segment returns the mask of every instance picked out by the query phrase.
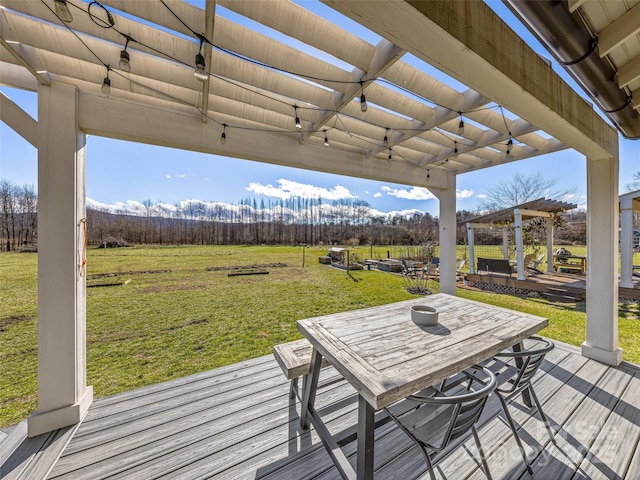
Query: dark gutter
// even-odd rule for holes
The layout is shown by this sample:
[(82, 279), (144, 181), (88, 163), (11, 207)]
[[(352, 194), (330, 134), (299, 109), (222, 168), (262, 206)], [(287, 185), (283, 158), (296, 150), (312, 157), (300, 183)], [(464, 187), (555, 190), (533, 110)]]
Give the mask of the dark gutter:
[(640, 139), (640, 117), (631, 104), (631, 100), (626, 91), (618, 88), (616, 81), (616, 71), (606, 58), (600, 58), (597, 49), (597, 39), (593, 38), (577, 13), (571, 14), (566, 0), (503, 0), (503, 2), (547, 49), (598, 106), (626, 139)]

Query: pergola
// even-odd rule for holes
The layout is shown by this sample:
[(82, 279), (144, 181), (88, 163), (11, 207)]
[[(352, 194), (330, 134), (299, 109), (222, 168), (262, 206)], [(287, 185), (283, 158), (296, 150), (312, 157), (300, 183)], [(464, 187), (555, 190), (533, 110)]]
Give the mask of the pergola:
[(503, 249), (504, 259), (508, 261), (508, 230), (511, 226), (515, 231), (517, 280), (526, 280), (526, 266), (524, 262), (524, 240), (522, 231), (523, 221), (528, 218), (546, 218), (546, 255), (549, 260), (547, 263), (549, 272), (553, 271), (553, 239), (554, 235), (553, 222), (553, 214), (575, 208), (577, 205), (545, 198), (542, 198), (474, 218), (466, 223), (469, 251), (469, 273), (475, 273), (474, 230), (480, 228), (492, 228), (496, 226), (503, 229)]
[[(1, 119), (38, 149), (39, 235), (38, 270), (38, 409), (28, 422), (31, 436), (79, 422), (93, 399), (92, 387), (86, 385), (84, 241), (86, 135), (94, 135), (424, 187), (439, 198), (441, 292), (455, 294), (456, 175), (571, 147), (586, 157), (589, 258), (586, 341), (581, 348), (584, 355), (613, 365), (621, 362), (617, 331), (617, 262), (618, 140), (617, 133), (484, 3), (479, 1), (377, 1), (323, 0), (327, 15), (316, 15), (289, 1), (207, 0), (202, 8), (176, 0), (140, 1), (2, 0), (0, 14), (0, 84), (38, 92), (38, 121), (34, 120), (3, 94), (0, 105)], [(324, 18), (337, 16), (336, 11), (371, 31), (373, 40), (367, 40)], [(431, 65), (466, 86), (457, 90), (414, 65)], [(54, 13), (64, 3), (73, 20), (66, 24)], [(129, 69), (118, 64), (122, 49), (129, 53)], [(201, 64), (200, 79), (194, 78), (194, 64)], [(230, 19), (241, 17), (242, 25)]]
[(634, 212), (640, 212), (640, 190), (636, 190), (619, 196), (620, 214), (620, 248), (621, 258), (620, 281), (620, 287), (633, 288), (633, 263), (634, 239), (633, 216)]

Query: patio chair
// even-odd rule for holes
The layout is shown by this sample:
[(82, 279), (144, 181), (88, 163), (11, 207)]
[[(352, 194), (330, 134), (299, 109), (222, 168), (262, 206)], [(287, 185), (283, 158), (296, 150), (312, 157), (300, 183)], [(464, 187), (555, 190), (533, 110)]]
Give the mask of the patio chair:
[[(536, 395), (531, 382), (546, 354), (554, 348), (554, 343), (550, 340), (535, 336), (529, 337), (525, 342), (530, 343), (530, 348), (519, 351), (515, 349), (503, 351), (495, 356), (496, 364), (503, 366), (502, 371), (497, 371), (498, 386), (495, 390), (495, 394), (499, 399), (529, 474), (534, 474), (525, 452), (514, 421), (509, 412), (507, 404), (512, 402), (516, 395), (528, 391), (535, 404), (549, 435), (551, 442), (555, 444), (554, 433)], [(515, 359), (515, 365), (506, 364), (502, 359)]]
[(431, 387), (383, 409), (420, 449), (426, 461), (431, 480), (436, 480), (433, 464), (435, 457), (454, 441), (471, 431), (480, 455), (484, 472), (489, 480), (491, 476), (475, 425), (482, 412), (489, 394), (496, 388), (497, 382), (495, 375), (489, 369), (479, 366), (475, 366), (441, 383), (439, 388)]
[(543, 272), (538, 269), (538, 267), (545, 257), (545, 254), (540, 254), (538, 257), (530, 266), (525, 263), (525, 267), (538, 273), (542, 273)]

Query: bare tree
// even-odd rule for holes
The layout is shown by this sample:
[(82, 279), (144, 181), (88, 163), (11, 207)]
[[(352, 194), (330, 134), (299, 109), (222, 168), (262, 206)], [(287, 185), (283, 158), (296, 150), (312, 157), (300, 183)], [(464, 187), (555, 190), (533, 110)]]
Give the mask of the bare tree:
[(638, 171), (633, 174), (633, 181), (625, 186), (628, 192), (638, 190), (640, 189), (640, 171)]
[(528, 175), (517, 173), (510, 180), (501, 182), (491, 187), (487, 191), (487, 196), (481, 203), (481, 208), (485, 210), (498, 210), (514, 206), (543, 197), (558, 200), (570, 194), (575, 193), (575, 187), (557, 187), (558, 178), (547, 178), (540, 172)]

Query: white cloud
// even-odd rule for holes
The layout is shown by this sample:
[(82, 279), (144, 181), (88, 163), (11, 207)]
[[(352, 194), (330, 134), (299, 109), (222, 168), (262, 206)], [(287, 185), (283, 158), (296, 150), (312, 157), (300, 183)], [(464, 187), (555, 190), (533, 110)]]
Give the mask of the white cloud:
[(428, 200), (437, 198), (427, 189), (422, 187), (413, 187), (409, 190), (403, 189), (397, 189), (386, 186), (382, 186), (381, 189), (383, 191), (388, 195), (403, 199), (412, 200)]
[(284, 179), (278, 179), (276, 187), (270, 184), (266, 185), (252, 181), (245, 189), (258, 195), (279, 198), (285, 200), (292, 197), (315, 198), (321, 198), (330, 200), (334, 200), (352, 198), (358, 198), (345, 187), (337, 185), (329, 189), (325, 188)]
[[(173, 175), (169, 174), (165, 174), (165, 178), (170, 179), (188, 179), (189, 177), (189, 175), (185, 174), (175, 174)], [(196, 175), (192, 173), (191, 176), (195, 176)]]
[(383, 196), (384, 195), (380, 192), (378, 192), (374, 194), (373, 197), (375, 198), (379, 198)]
[(371, 215), (376, 217), (380, 217), (380, 216), (388, 218), (392, 218), (398, 216), (408, 218), (412, 217), (417, 214), (420, 215), (424, 215), (425, 213), (424, 211), (417, 209), (396, 210), (387, 212), (384, 212), (374, 209), (371, 210)]
[(479, 199), (483, 199), (487, 198), (487, 195), (486, 194), (479, 194), (475, 197)]
[(456, 198), (459, 199), (464, 199), (469, 198), (473, 196), (473, 192), (474, 191), (465, 189), (463, 190), (456, 190)]

